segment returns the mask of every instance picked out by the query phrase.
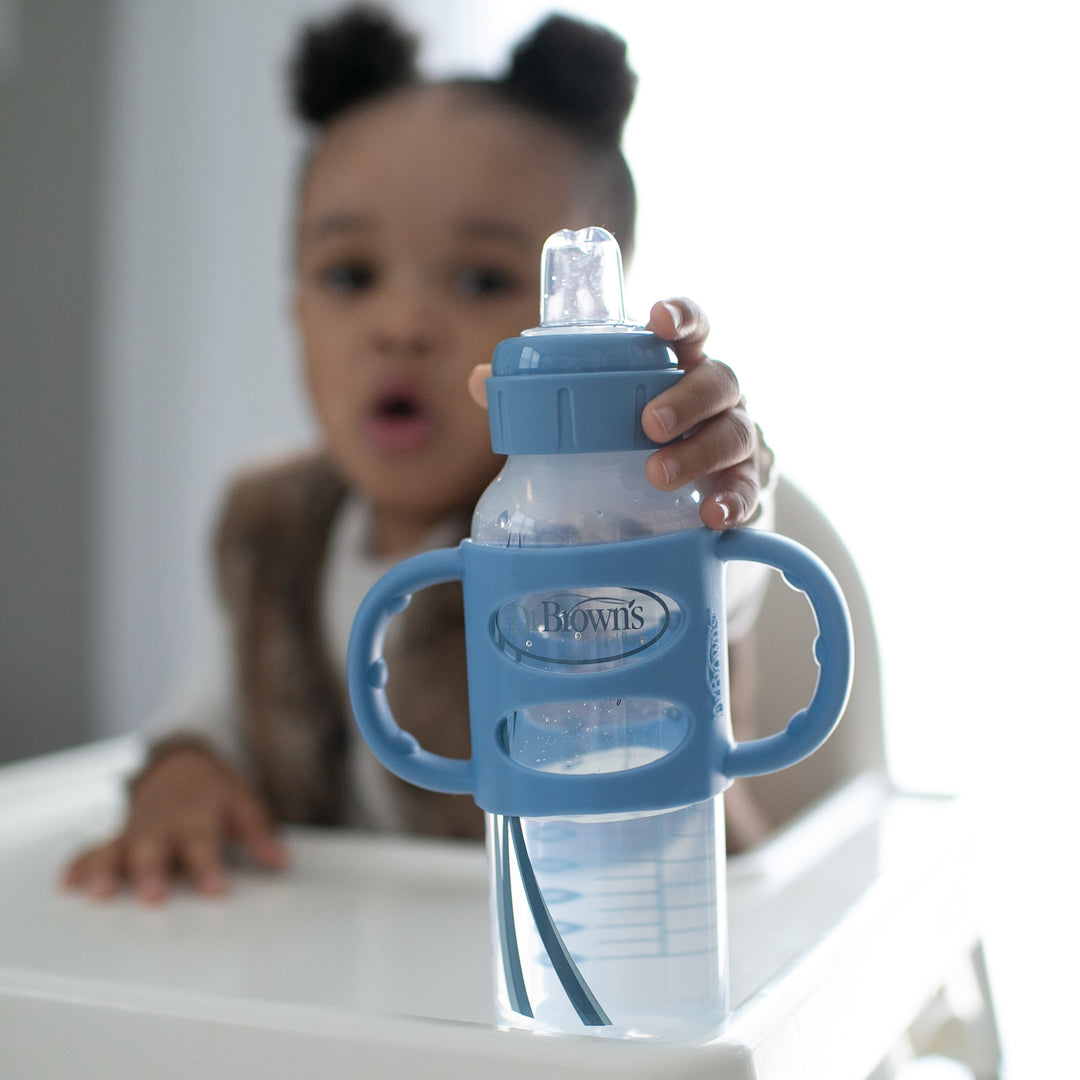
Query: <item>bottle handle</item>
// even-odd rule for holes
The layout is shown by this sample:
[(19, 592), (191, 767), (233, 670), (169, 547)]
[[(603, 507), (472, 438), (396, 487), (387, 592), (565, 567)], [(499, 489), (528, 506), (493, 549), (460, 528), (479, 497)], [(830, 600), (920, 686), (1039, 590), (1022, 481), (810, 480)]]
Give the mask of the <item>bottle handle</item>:
[(790, 585), (806, 595), (817, 621), (818, 635), (812, 648), (819, 667), (818, 681), (809, 704), (790, 719), (783, 732), (733, 745), (727, 749), (720, 770), (724, 776), (732, 777), (764, 774), (785, 768), (807, 757), (827, 739), (839, 721), (848, 700), (853, 672), (853, 644), (850, 617), (844, 597), (832, 573), (818, 557), (789, 538), (752, 529), (743, 529), (720, 533), (715, 542), (715, 555), (723, 561), (747, 561), (765, 564), (779, 570)]
[(425, 587), (463, 579), (463, 555), (459, 547), (434, 550), (413, 557), (392, 568), (371, 587), (356, 613), (348, 644), (347, 669), (350, 699), (354, 715), (366, 743), (380, 762), (402, 778), (416, 785), (444, 793), (474, 794), (475, 778), (472, 760), (453, 759), (424, 750), (413, 736), (400, 728), (390, 711), (386, 695), (387, 669), (381, 650), (389, 620), (408, 605), (413, 592)]

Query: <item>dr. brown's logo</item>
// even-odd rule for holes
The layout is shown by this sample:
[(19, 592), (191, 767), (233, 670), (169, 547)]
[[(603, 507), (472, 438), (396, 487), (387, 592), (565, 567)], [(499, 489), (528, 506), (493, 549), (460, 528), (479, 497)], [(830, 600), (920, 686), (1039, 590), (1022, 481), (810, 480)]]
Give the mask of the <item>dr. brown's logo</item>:
[(618, 587), (535, 594), (511, 600), (500, 607), (494, 621), (493, 631), (497, 644), (517, 659), (538, 664), (588, 668), (626, 658), (648, 649), (662, 637), (671, 624), (672, 602), (656, 592)]

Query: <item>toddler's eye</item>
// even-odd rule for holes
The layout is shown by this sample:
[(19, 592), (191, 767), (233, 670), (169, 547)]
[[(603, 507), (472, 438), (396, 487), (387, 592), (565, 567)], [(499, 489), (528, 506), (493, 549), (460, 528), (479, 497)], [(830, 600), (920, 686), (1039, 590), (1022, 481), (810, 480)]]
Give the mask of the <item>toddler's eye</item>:
[(473, 267), (462, 271), (456, 276), (455, 287), (458, 294), (467, 298), (500, 296), (514, 292), (517, 286), (517, 280), (513, 275), (496, 267)]
[(319, 282), (334, 292), (346, 295), (369, 289), (374, 285), (376, 278), (375, 270), (371, 264), (359, 261), (348, 261), (328, 266), (319, 273)]

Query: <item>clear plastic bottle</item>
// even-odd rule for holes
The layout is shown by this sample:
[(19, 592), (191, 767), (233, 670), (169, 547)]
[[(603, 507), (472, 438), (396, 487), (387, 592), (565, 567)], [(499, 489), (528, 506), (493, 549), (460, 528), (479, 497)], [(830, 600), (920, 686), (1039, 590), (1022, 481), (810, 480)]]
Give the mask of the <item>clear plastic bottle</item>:
[[(733, 778), (784, 769), (814, 751), (830, 734), (847, 703), (852, 667), (850, 619), (836, 582), (816, 557), (788, 539), (749, 529), (716, 534), (699, 526), (697, 490), (660, 492), (645, 480), (644, 461), (653, 448), (640, 429), (643, 406), (682, 375), (664, 342), (623, 319), (618, 247), (608, 233), (594, 229), (552, 236), (543, 253), (545, 290), (541, 327), (497, 345), (487, 389), (493, 448), (509, 459), (476, 508), (471, 539), (454, 548), (424, 552), (394, 567), (372, 586), (356, 614), (348, 650), (350, 700), (361, 732), (376, 758), (400, 777), (431, 790), (472, 795), (486, 812), (498, 1013), (502, 1024), (551, 1032), (697, 1040), (715, 1030), (727, 1011), (727, 987), (722, 792)], [(740, 560), (772, 566), (809, 597), (820, 631), (814, 651), (822, 669), (811, 701), (777, 734), (735, 744), (729, 716), (724, 608), (724, 566)], [(398, 726), (388, 706), (382, 644), (387, 626), (417, 589), (455, 580), (463, 582), (472, 753), (468, 759), (451, 759), (428, 751)]]
[[(726, 978), (722, 798), (662, 811), (563, 817), (510, 818), (487, 813), (498, 1007), (504, 1024), (550, 1031), (582, 1031), (621, 1037), (696, 1037), (715, 1026), (726, 1010)], [(479, 501), (473, 518), (472, 541), (481, 545), (530, 548), (609, 543), (700, 527), (698, 490), (691, 485), (666, 493), (647, 482), (643, 464), (654, 448), (600, 452), (514, 453)], [(618, 697), (601, 700), (564, 701), (518, 710), (507, 720), (506, 748), (512, 760), (544, 772), (594, 774), (635, 768), (665, 754), (683, 735), (686, 719), (663, 700)], [(653, 613), (611, 583), (529, 598), (515, 646), (566, 671), (618, 668), (634, 650), (611, 644), (636, 634), (643, 646), (654, 637)], [(545, 291), (540, 326), (522, 337), (557, 333), (651, 335), (624, 322), (618, 245), (603, 229), (552, 236), (543, 253)], [(588, 349), (567, 362), (590, 368)], [(640, 425), (640, 408), (630, 419)]]

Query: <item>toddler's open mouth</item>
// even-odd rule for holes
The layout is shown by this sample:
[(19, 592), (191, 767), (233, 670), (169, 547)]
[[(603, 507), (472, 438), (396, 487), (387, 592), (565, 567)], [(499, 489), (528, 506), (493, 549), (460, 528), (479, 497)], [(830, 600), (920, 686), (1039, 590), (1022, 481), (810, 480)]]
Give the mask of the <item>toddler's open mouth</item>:
[(398, 385), (383, 389), (365, 418), (365, 431), (377, 450), (391, 454), (407, 453), (419, 449), (428, 442), (434, 432), (434, 421), (420, 393), (413, 387)]

